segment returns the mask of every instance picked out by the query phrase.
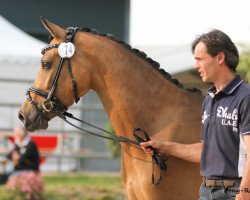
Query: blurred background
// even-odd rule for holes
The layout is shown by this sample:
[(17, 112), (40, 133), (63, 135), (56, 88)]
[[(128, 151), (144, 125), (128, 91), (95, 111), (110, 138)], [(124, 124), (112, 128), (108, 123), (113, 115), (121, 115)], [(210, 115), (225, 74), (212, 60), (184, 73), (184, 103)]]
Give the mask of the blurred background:
[[(0, 132), (12, 134), (13, 127), (20, 123), (17, 116), (18, 110), (21, 104), (26, 98), (25, 94), (27, 89), (35, 79), (41, 56), (40, 52), (48, 43), (48, 38), (49, 34), (40, 21), (40, 16), (44, 16), (51, 21), (65, 28), (69, 26), (86, 27), (92, 28), (104, 33), (111, 33), (124, 41), (129, 42), (130, 1), (124, 0), (117, 1), (113, 0), (102, 1), (98, 0), (91, 1), (81, 0), (76, 0), (70, 4), (67, 0), (53, 1), (45, 0), (41, 1), (33, 0), (21, 1), (15, 0), (13, 1), (2, 1), (0, 8), (0, 31), (1, 37), (0, 41), (3, 46), (0, 51), (0, 114)], [(34, 133), (39, 135), (41, 140), (47, 140), (45, 144), (41, 142), (41, 152), (46, 158), (41, 166), (41, 171), (80, 171), (84, 170), (97, 171), (120, 171), (120, 165), (119, 158), (113, 158), (106, 144), (105, 140), (86, 134), (80, 134), (78, 130), (65, 124), (62, 120), (55, 118), (50, 123), (48, 130)], [(103, 128), (108, 123), (108, 119), (99, 100), (94, 92), (91, 91), (87, 96), (81, 98), (81, 101), (70, 110), (75, 116), (92, 123)], [(9, 142), (4, 139), (0, 145), (4, 150), (8, 148)], [(8, 170), (9, 165), (5, 166)]]
[[(199, 76), (193, 68), (193, 58), (190, 48), (190, 44), (196, 36), (212, 28), (220, 29), (229, 35), (236, 44), (240, 51), (241, 57), (239, 72), (246, 81), (250, 81), (250, 62), (249, 55), (250, 33), (250, 21), (249, 2), (244, 0), (154, 0), (76, 0), (72, 1), (60, 0), (29, 0), (23, 1), (13, 0), (9, 1), (3, 0), (0, 7), (0, 135), (10, 136), (0, 138), (0, 150), (2, 157), (12, 145), (11, 138), (14, 127), (20, 124), (17, 115), (20, 105), (26, 99), (25, 92), (35, 79), (41, 56), (40, 52), (48, 43), (48, 33), (40, 21), (40, 16), (44, 16), (49, 20), (65, 28), (69, 26), (86, 27), (95, 29), (102, 33), (111, 33), (117, 38), (125, 41), (133, 47), (145, 52), (148, 56), (160, 63), (161, 67), (175, 78), (188, 87), (196, 87), (205, 92), (209, 85), (201, 82)], [(80, 172), (84, 171), (97, 172), (120, 172), (119, 146), (108, 143), (104, 140), (81, 132), (65, 124), (62, 120), (55, 118), (50, 123), (48, 130), (31, 134), (37, 142), (43, 159), (41, 166), (41, 172)], [(69, 109), (75, 116), (101, 127), (111, 130), (108, 118), (96, 94), (91, 90), (78, 104)], [(0, 170), (7, 171), (13, 167), (11, 163), (1, 162)]]

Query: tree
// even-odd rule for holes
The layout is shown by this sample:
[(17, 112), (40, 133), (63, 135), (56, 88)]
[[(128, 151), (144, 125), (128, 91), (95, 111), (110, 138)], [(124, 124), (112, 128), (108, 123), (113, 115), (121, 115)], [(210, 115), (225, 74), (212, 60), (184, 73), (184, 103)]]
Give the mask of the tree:
[(250, 83), (250, 49), (245, 47), (243, 51), (240, 55), (240, 61), (238, 66), (237, 69), (238, 72), (241, 76), (246, 82)]

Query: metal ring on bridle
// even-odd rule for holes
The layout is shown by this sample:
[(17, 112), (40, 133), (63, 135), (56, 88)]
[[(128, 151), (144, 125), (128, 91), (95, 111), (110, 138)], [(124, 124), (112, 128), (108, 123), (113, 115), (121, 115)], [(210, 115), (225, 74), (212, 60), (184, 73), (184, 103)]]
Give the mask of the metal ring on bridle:
[(48, 99), (46, 99), (42, 102), (42, 106), (45, 111), (50, 112), (52, 110), (54, 106), (54, 102), (53, 102)]

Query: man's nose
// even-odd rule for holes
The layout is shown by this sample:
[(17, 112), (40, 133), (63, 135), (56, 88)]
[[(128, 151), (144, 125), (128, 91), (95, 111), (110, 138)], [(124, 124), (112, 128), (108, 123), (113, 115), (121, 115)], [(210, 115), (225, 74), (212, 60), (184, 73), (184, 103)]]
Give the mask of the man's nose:
[(197, 71), (200, 67), (200, 65), (198, 61), (196, 59), (194, 62), (194, 67)]

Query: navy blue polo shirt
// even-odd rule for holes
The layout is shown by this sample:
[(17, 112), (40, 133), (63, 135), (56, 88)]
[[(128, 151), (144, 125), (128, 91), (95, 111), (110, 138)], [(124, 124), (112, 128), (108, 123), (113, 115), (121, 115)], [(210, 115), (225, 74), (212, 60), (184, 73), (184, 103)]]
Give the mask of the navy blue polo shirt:
[(222, 90), (215, 95), (216, 90), (214, 86), (208, 90), (208, 94), (203, 103), (202, 108), (202, 130), (201, 139), (203, 143), (203, 149), (201, 159), (201, 175), (205, 177), (217, 179), (222, 178), (237, 178), (242, 177), (247, 155), (243, 140), (243, 136), (246, 134), (250, 134), (250, 86), (244, 82), (239, 76), (235, 76), (235, 78)]

